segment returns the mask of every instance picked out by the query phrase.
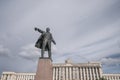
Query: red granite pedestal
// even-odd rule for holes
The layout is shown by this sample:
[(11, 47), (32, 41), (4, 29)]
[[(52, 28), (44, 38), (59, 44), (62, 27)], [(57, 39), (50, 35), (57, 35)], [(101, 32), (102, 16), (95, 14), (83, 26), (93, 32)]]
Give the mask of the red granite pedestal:
[(50, 58), (39, 58), (37, 70), (35, 78), (35, 80), (52, 80), (53, 79), (52, 70), (52, 63)]

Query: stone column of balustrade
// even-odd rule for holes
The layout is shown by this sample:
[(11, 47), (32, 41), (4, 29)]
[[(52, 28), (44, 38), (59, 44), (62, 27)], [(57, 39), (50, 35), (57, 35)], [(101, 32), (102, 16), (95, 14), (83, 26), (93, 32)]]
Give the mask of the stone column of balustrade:
[(92, 71), (91, 73), (92, 70), (90, 66), (90, 80), (92, 80)]
[(58, 69), (59, 75), (58, 77), (60, 78), (57, 80), (61, 80), (61, 68), (59, 67)]
[(65, 67), (63, 67), (63, 80), (65, 80)]
[(93, 71), (94, 80), (96, 80), (95, 73), (95, 68), (94, 66)]
[(82, 79), (86, 80), (85, 71), (85, 67), (83, 67), (83, 71), (84, 77), (83, 75), (84, 78)]
[(80, 80), (84, 79), (83, 78), (82, 73), (82, 68), (80, 66), (80, 78), (81, 76)]
[(100, 65), (99, 71), (100, 77), (102, 77), (102, 73), (103, 73)]
[(55, 68), (53, 68), (53, 80), (55, 80)]
[(70, 76), (70, 80), (72, 80), (72, 78), (71, 67), (69, 67)]
[(4, 75), (2, 73), (1, 80), (5, 79), (4, 78)]
[(77, 79), (78, 80), (79, 80), (79, 71), (78, 67), (76, 67)]
[(88, 71), (88, 67), (86, 67), (86, 80), (90, 80), (87, 78), (89, 78)]
[(73, 79), (75, 79), (75, 67), (73, 67)]
[(97, 66), (96, 69), (97, 79), (99, 79), (98, 68)]
[(58, 67), (56, 67), (56, 80), (58, 80)]

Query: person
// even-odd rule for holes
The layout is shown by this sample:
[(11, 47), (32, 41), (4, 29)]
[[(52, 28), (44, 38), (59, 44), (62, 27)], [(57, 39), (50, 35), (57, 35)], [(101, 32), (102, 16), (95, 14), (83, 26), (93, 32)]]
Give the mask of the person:
[(41, 56), (43, 59), (45, 51), (48, 51), (48, 57), (51, 58), (51, 54), (52, 56), (51, 51), (51, 42), (53, 42), (56, 46), (56, 43), (53, 38), (51, 33), (50, 32), (50, 28), (46, 28), (46, 32), (41, 30), (41, 29), (35, 27), (35, 31), (37, 31), (41, 33), (41, 34), (35, 45), (35, 47), (42, 49), (41, 50)]

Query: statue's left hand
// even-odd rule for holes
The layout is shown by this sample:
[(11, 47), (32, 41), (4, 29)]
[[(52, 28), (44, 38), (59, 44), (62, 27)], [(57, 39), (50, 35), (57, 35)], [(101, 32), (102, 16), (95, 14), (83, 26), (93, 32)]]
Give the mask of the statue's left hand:
[(56, 42), (53, 43), (56, 45)]
[(36, 28), (34, 28), (36, 32), (37, 30), (39, 29), (35, 27)]

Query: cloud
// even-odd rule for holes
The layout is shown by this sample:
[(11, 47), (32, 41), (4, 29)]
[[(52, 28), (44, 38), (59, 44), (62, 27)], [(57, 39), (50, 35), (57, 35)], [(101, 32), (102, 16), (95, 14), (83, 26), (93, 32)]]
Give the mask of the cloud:
[[(120, 57), (118, 58), (109, 58), (105, 57), (107, 58), (103, 58), (99, 61), (101, 61), (103, 65), (112, 66), (120, 66), (119, 62), (120, 64)], [(120, 55), (119, 54), (119, 56), (120, 56)]]
[(102, 64), (104, 74), (105, 73), (120, 73), (119, 68), (120, 70), (120, 54), (118, 53), (116, 54), (115, 54), (101, 58), (100, 61)]
[(0, 57), (9, 57), (10, 55), (10, 51), (7, 47), (6, 49), (3, 45), (0, 45)]
[[(30, 65), (33, 64), (40, 55), (41, 52), (40, 49), (35, 48), (33, 43), (37, 40), (40, 34), (34, 31), (34, 27), (38, 27), (43, 30), (47, 27), (51, 27), (51, 32), (57, 44), (58, 45), (52, 45), (53, 61), (56, 62), (64, 62), (65, 59), (70, 57), (71, 58), (76, 62), (96, 61), (100, 61), (104, 63), (110, 60), (116, 63), (118, 58), (113, 58), (114, 55), (111, 54), (120, 53), (120, 43), (119, 45), (120, 37), (120, 7), (120, 0), (111, 0), (107, 1), (103, 0), (95, 1), (97, 0), (90, 0), (85, 1), (81, 0), (51, 0), (53, 1), (48, 0), (28, 1), (30, 0), (23, 1), (25, 0), (15, 1), (17, 0), (13, 0), (11, 1), (0, 1), (0, 13), (1, 11), (0, 18), (0, 44), (4, 44), (0, 46), (0, 55), (5, 56), (11, 54), (14, 61), (13, 64), (18, 65), (17, 67), (24, 64), (25, 63), (29, 65), (29, 66), (25, 67), (27, 66), (20, 67), (22, 68), (17, 71), (25, 71), (28, 67), (30, 71)], [(12, 64), (10, 63), (12, 62), (7, 59), (3, 57), (4, 59), (0, 62), (5, 68), (9, 66), (7, 66), (2, 62), (3, 60), (7, 62), (7, 64)], [(10, 67), (13, 71), (16, 68), (13, 66)], [(110, 57), (108, 59), (108, 56), (112, 56)], [(35, 65), (34, 67), (31, 68), (35, 68)], [(10, 51), (11, 53), (8, 52)], [(114, 68), (109, 68), (112, 69)]]
[[(21, 48), (21, 52), (17, 54), (19, 55), (17, 56), (21, 56), (19, 57), (29, 60), (37, 60), (39, 56), (40, 58), (41, 54), (41, 49), (39, 49), (34, 46), (36, 44), (32, 43), (27, 45), (26, 45)], [(55, 45), (52, 45), (52, 54), (55, 55), (53, 54), (58, 54), (57, 47), (56, 49)], [(47, 52), (48, 51), (44, 52), (47, 53)], [(46, 53), (45, 55), (47, 55)]]
[(34, 44), (29, 44), (27, 45), (26, 45), (21, 48), (21, 52), (19, 54), (20, 57), (28, 60), (35, 60), (40, 56), (40, 52), (36, 47), (35, 49)]

